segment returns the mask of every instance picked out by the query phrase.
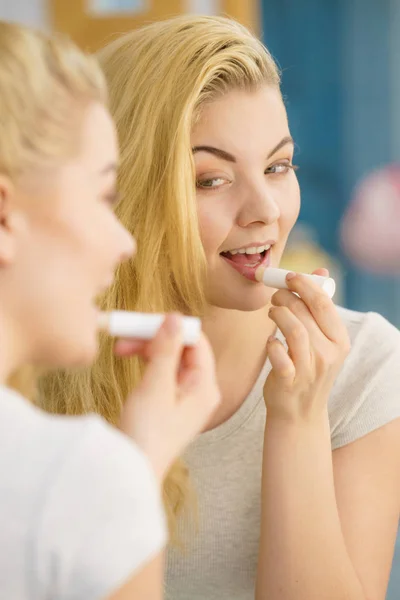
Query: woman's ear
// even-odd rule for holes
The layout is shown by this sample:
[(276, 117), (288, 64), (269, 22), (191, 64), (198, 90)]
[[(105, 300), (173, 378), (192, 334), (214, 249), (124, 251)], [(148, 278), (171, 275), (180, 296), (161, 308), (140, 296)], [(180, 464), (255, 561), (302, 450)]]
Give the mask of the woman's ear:
[(17, 224), (19, 220), (17, 213), (17, 209), (15, 199), (15, 188), (11, 180), (4, 175), (0, 175), (0, 267), (6, 267), (13, 263), (16, 255), (17, 241)]

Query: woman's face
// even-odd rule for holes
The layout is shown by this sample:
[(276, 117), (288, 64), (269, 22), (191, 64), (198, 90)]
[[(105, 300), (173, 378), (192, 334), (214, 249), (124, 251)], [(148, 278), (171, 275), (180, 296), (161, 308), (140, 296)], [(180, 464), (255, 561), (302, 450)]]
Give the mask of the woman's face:
[(60, 365), (86, 364), (92, 361), (97, 351), (97, 311), (94, 299), (112, 282), (115, 268), (120, 261), (131, 255), (134, 249), (133, 239), (114, 216), (113, 208), (116, 198), (116, 171), (118, 160), (118, 149), (114, 127), (108, 112), (100, 105), (94, 104), (86, 110), (82, 126), (80, 151), (73, 159), (57, 168), (41, 169), (22, 180), (15, 191), (15, 199), (23, 225), (15, 228), (15, 255), (8, 269), (8, 277), (12, 283), (13, 305), (11, 309), (23, 329), (23, 335), (34, 344), (30, 352), (38, 362), (53, 366)]
[(255, 281), (255, 270), (260, 264), (277, 267), (280, 262), (289, 234), (298, 217), (300, 205), (300, 191), (292, 163), (294, 147), (290, 135), (285, 108), (279, 90), (266, 86), (256, 91), (233, 91), (203, 107), (200, 118), (193, 130), (191, 141), (195, 161), (198, 213), (202, 240), (209, 268), (208, 289), (208, 303), (214, 306), (239, 310), (256, 310), (268, 304), (272, 290)]

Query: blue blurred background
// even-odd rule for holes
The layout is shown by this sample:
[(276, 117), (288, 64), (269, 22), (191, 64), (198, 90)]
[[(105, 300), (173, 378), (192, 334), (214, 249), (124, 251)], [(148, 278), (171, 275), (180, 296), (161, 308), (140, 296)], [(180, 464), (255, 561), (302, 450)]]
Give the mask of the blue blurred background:
[(339, 246), (338, 228), (355, 186), (363, 176), (376, 168), (400, 161), (400, 0), (262, 0), (262, 31), (265, 42), (283, 70), (283, 91), (286, 96), (289, 119), (293, 135), (298, 145), (297, 161), (300, 165), (299, 177), (302, 188), (302, 206), (301, 221), (311, 226), (319, 244), (340, 262), (344, 279), (343, 301), (346, 306), (359, 310), (374, 310), (384, 315), (396, 325), (400, 327), (400, 277), (373, 275), (355, 268), (343, 256)]
[[(340, 301), (347, 307), (362, 311), (373, 310), (384, 315), (394, 324), (400, 328), (400, 276), (395, 274), (377, 275), (355, 266), (343, 253), (339, 239), (340, 224), (357, 185), (363, 177), (375, 169), (400, 162), (400, 0), (181, 0), (89, 0), (85, 3), (81, 0), (0, 0), (0, 17), (23, 22), (41, 27), (63, 29), (72, 35), (77, 42), (90, 48), (97, 48), (110, 34), (139, 25), (144, 21), (173, 15), (178, 12), (227, 13), (248, 25), (260, 34), (282, 69), (283, 85), (292, 133), (297, 145), (296, 163), (300, 165), (299, 177), (302, 189), (301, 226), (294, 238), (291, 257), (321, 266), (321, 255), (332, 261), (332, 269), (340, 284)], [(387, 600), (400, 600), (400, 541), (398, 544)], [(377, 210), (385, 199), (377, 197)], [(374, 236), (365, 243), (374, 244)]]

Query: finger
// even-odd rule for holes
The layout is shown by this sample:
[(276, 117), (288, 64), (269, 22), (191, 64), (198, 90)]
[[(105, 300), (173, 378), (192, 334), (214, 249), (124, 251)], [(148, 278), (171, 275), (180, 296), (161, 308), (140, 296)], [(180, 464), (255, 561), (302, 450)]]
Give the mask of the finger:
[(268, 339), (268, 356), (273, 372), (279, 379), (291, 382), (295, 379), (296, 372), (295, 366), (283, 345), (279, 340), (272, 336)]
[(149, 351), (149, 361), (142, 382), (142, 386), (148, 387), (160, 393), (165, 392), (166, 396), (171, 395), (171, 388), (177, 385), (177, 377), (183, 348), (182, 327), (181, 318), (175, 314), (171, 314), (166, 316), (165, 320), (150, 346)]
[(185, 349), (180, 366), (180, 382), (182, 392), (187, 393), (191, 387), (196, 385), (201, 382), (205, 377), (211, 380), (216, 379), (214, 355), (208, 340), (204, 334), (202, 334), (198, 343), (196, 346)]
[(181, 401), (179, 407), (179, 421), (183, 427), (188, 428), (195, 432), (199, 431), (206, 423), (219, 404), (221, 397), (216, 379), (215, 362), (211, 347), (206, 337), (202, 335), (198, 343), (190, 353), (191, 365), (185, 371), (180, 389), (181, 393)]
[(299, 373), (303, 372), (310, 367), (310, 340), (308, 331), (301, 321), (285, 306), (280, 307), (272, 307), (269, 312), (269, 316), (275, 323), (286, 339), (288, 347), (289, 355)]
[(195, 355), (196, 351), (195, 347), (185, 347), (182, 354), (178, 372), (178, 384), (181, 385), (185, 378), (185, 374), (189, 370), (191, 365), (195, 359)]
[(282, 289), (277, 292), (272, 296), (271, 301), (273, 306), (286, 306), (303, 324), (306, 328), (312, 341), (311, 345), (315, 345), (323, 341), (324, 337), (312, 314), (304, 302), (299, 296), (288, 290)]
[(145, 354), (145, 350), (149, 347), (149, 342), (141, 340), (121, 339), (115, 343), (114, 348), (114, 352), (116, 356), (123, 357), (127, 357), (137, 355), (141, 355)]
[(325, 336), (332, 341), (338, 342), (345, 333), (345, 329), (334, 304), (325, 291), (314, 282), (310, 278), (300, 274), (292, 274), (287, 281), (290, 290), (298, 294), (309, 309), (317, 324)]
[(319, 275), (325, 277), (329, 277), (330, 275), (329, 270), (325, 268), (319, 268), (315, 270), (314, 270), (312, 274)]

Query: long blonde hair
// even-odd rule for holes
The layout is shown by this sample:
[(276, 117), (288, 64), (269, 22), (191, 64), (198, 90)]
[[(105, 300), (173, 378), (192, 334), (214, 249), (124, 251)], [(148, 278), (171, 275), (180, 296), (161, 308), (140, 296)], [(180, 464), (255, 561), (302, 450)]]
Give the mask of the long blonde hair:
[[(24, 173), (39, 166), (48, 166), (66, 160), (76, 152), (80, 139), (80, 124), (84, 114), (84, 108), (91, 102), (107, 103), (106, 81), (95, 59), (83, 53), (65, 37), (47, 35), (16, 24), (0, 21), (0, 174), (9, 177), (16, 183)], [(27, 364), (12, 375), (7, 383), (28, 397), (34, 395), (36, 370)]]
[[(101, 300), (102, 308), (154, 311), (180, 310), (185, 313), (201, 315), (205, 306), (206, 263), (197, 222), (194, 169), (190, 141), (191, 130), (204, 104), (232, 89), (253, 89), (264, 84), (279, 86), (279, 73), (272, 58), (262, 43), (240, 24), (224, 18), (185, 16), (152, 24), (118, 38), (98, 54), (109, 86), (110, 108), (118, 129), (121, 151), (121, 162), (119, 182), (122, 199), (117, 208), (117, 213), (125, 227), (132, 232), (138, 242), (138, 255), (119, 268), (113, 286)], [(137, 359), (121, 360), (114, 357), (111, 342), (103, 337), (97, 362), (91, 369), (79, 374), (63, 373), (46, 378), (43, 385), (43, 406), (52, 412), (72, 414), (95, 411), (117, 424), (125, 397), (141, 378), (142, 366)], [(186, 503), (190, 489), (187, 470), (179, 460), (170, 472), (165, 484), (165, 501), (172, 533), (177, 516)]]

